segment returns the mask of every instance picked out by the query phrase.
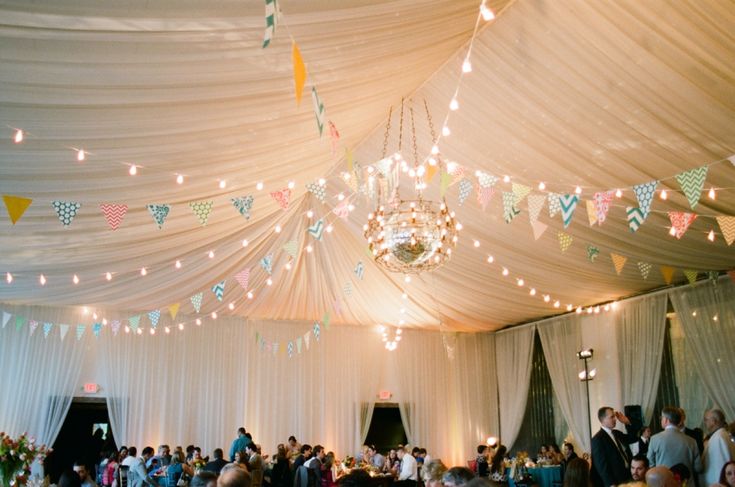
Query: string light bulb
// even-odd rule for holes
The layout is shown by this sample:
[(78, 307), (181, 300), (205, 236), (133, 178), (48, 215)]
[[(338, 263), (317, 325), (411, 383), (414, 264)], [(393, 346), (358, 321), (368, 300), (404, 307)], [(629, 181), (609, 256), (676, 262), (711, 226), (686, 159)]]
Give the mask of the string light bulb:
[(9, 272), (7, 272), (6, 275), (6, 282), (9, 284), (13, 282), (13, 277), (11, 273)]
[(19, 129), (17, 129), (14, 135), (14, 143), (18, 144), (22, 142), (24, 139), (24, 134), (23, 130)]
[(439, 149), (438, 145), (434, 144), (431, 149), (431, 153), (432, 155), (436, 155), (439, 153)]
[(544, 182), (539, 182), (538, 187), (538, 188), (540, 191), (544, 191), (546, 188), (546, 186)]
[(451, 101), (449, 106), (450, 110), (454, 111), (458, 110), (459, 106), (459, 104), (456, 98), (453, 98)]
[(242, 244), (243, 247), (247, 247), (249, 244), (248, 240), (247, 239), (243, 239)]
[(195, 321), (195, 323), (197, 326), (201, 326), (202, 322), (203, 321), (199, 318), (198, 317)]
[(132, 177), (133, 176), (137, 175), (137, 167), (135, 164), (131, 164), (129, 169), (129, 173)]
[(615, 193), (615, 195), (617, 198), (621, 198), (622, 196), (622, 191), (621, 189), (617, 189)]
[(529, 291), (529, 293), (531, 296), (535, 296), (536, 294), (536, 290), (535, 288), (531, 288)]
[(226, 187), (226, 180), (220, 180), (218, 185), (219, 189), (225, 189)]
[(233, 309), (234, 311), (235, 305), (232, 301), (230, 304), (229, 302), (228, 309), (232, 311)]
[(667, 200), (668, 196), (667, 195), (667, 191), (664, 189), (663, 188), (660, 192), (660, 199), (663, 200)]
[[(178, 325), (178, 329), (181, 331), (185, 330), (184, 329), (184, 325), (183, 323), (179, 323)], [(197, 325), (199, 325), (201, 324), (201, 320), (197, 319)]]
[(177, 174), (176, 180), (177, 184), (182, 185), (184, 181), (184, 179), (183, 175), (179, 174), (178, 176)]
[(494, 19), (495, 15), (493, 11), (486, 5), (485, 1), (483, 1), (480, 7), (480, 11), (482, 18), (486, 21), (490, 21)]
[(519, 287), (523, 287), (525, 283), (524, 279), (520, 278), (517, 279), (517, 284)]
[(311, 244), (310, 244), (306, 246), (305, 249), (307, 253), (311, 253), (313, 250), (313, 248)]
[(213, 250), (210, 250), (208, 253), (208, 257), (211, 259), (213, 259), (215, 256), (215, 254)]
[(247, 295), (246, 295), (248, 299), (252, 300), (254, 297), (254, 295), (252, 291), (248, 291)]
[(333, 225), (331, 224), (330, 224), (325, 228), (327, 229), (325, 229), (327, 233), (332, 233), (333, 229)]
[(494, 257), (491, 255), (490, 254), (487, 258), (487, 262), (491, 264), (494, 262)]
[(544, 295), (543, 299), (546, 303), (550, 302), (550, 298), (551, 299), (549, 295)]
[(83, 149), (79, 149), (77, 152), (77, 161), (81, 162), (85, 160), (86, 158), (86, 154), (84, 150)]
[(272, 286), (273, 282), (271, 278), (268, 278), (266, 282), (267, 286)]
[(105, 277), (107, 281), (111, 281), (112, 279), (112, 274), (111, 272), (107, 272), (105, 276)]
[(509, 270), (507, 268), (503, 267), (502, 274), (504, 276), (508, 276), (509, 274)]
[(710, 242), (714, 242), (715, 238), (715, 234), (713, 230), (710, 230), (710, 231), (707, 238)]
[(44, 275), (42, 273), (39, 278), (39, 282), (41, 286), (45, 286), (45, 285), (47, 281)]
[(575, 189), (575, 193), (578, 195), (582, 193), (582, 190), (580, 186), (577, 186)]
[(672, 226), (669, 231), (669, 235), (674, 236), (676, 235), (676, 231), (675, 227)]
[(506, 175), (504, 175), (503, 180), (504, 183), (509, 183), (510, 181), (510, 176)]
[(180, 269), (182, 266), (182, 264), (180, 260), (176, 260), (175, 264), (175, 268), (178, 269)]
[(279, 233), (283, 230), (282, 229), (280, 225), (276, 225), (274, 229), (275, 233)]
[(708, 197), (713, 200), (717, 199), (716, 198), (716, 193), (714, 188), (713, 187), (709, 189), (708, 196)]
[(217, 319), (218, 315), (216, 311), (213, 311), (211, 314), (211, 318), (215, 320)]
[(256, 189), (260, 191), (261, 190), (263, 189), (264, 185), (264, 183), (262, 182), (258, 182), (256, 185)]
[(80, 281), (78, 276), (75, 274), (74, 273), (72, 280), (75, 285), (79, 284)]
[(470, 73), (472, 70), (472, 66), (469, 58), (466, 58), (463, 63), (462, 66), (462, 72), (465, 73)]
[(310, 219), (314, 216), (314, 214), (312, 210), (308, 210), (306, 213), (307, 218), (311, 218)]
[(295, 182), (293, 181), (289, 181), (287, 185), (288, 189), (294, 189), (295, 185)]
[(445, 137), (449, 136), (452, 133), (447, 125), (444, 125), (442, 129), (442, 135)]
[(144, 267), (142, 268), (141, 268), (140, 272), (141, 276), (146, 276), (147, 274), (148, 273), (146, 268)]

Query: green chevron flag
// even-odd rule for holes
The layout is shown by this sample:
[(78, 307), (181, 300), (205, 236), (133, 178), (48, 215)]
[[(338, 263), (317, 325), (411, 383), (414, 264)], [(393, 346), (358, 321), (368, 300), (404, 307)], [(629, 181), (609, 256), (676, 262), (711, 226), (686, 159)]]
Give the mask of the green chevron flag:
[(675, 175), (676, 179), (687, 198), (691, 208), (694, 209), (699, 202), (707, 174), (708, 166), (704, 166)]

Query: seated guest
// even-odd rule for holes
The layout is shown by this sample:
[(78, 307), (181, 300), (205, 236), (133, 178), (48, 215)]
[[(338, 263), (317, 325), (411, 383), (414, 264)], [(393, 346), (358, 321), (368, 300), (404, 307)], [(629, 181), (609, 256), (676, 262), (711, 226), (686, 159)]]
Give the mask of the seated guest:
[(382, 470), (385, 465), (385, 457), (379, 453), (374, 445), (370, 445), (368, 448), (368, 455), (370, 459), (370, 464), (375, 467), (379, 470)]
[(143, 449), (141, 458), (135, 458), (135, 461), (131, 464), (128, 476), (128, 487), (142, 487), (146, 485), (153, 487), (158, 487), (157, 483), (148, 475), (145, 465), (148, 459), (153, 456), (154, 452), (153, 447), (148, 446)]
[(418, 479), (417, 463), (415, 459), (411, 454), (407, 453), (405, 449), (401, 448), (398, 451), (398, 457), (400, 461), (400, 468), (397, 480), (405, 485), (409, 487), (415, 486)]
[(637, 443), (638, 445), (638, 454), (647, 455), (650, 440), (652, 432), (650, 427), (643, 427), (639, 433), (639, 438)]
[(468, 467), (452, 467), (445, 472), (442, 478), (442, 482), (445, 487), (458, 487), (463, 486), (476, 477), (474, 474)]
[(426, 449), (422, 447), (419, 451), (419, 456), (421, 459), (421, 464), (423, 467), (423, 464), (431, 459), (428, 455)]
[(648, 458), (643, 454), (639, 453), (631, 459), (630, 467), (632, 480), (638, 482), (645, 482), (645, 476), (647, 471), (649, 467), (649, 463)]
[(135, 446), (131, 446), (125, 451), (127, 452), (124, 456), (121, 448), (121, 452), (120, 459), (121, 457), (120, 464), (122, 466), (131, 467), (137, 460), (137, 449)]
[(287, 444), (287, 458), (291, 459), (295, 458), (300, 454), (300, 450), (301, 446), (296, 439), (295, 436), (289, 436)]
[(691, 472), (688, 467), (682, 464), (677, 464), (670, 467), (670, 469), (676, 480), (680, 485), (687, 485), (688, 481), (691, 477)]
[(488, 446), (484, 444), (480, 444), (477, 448), (476, 468), (476, 472), (479, 477), (488, 477), (490, 472), (489, 471), (489, 459), (490, 451)]
[(228, 462), (223, 459), (223, 450), (220, 448), (218, 448), (213, 451), (213, 460), (209, 462), (205, 465), (204, 470), (212, 472), (218, 475), (222, 469)]
[(575, 452), (574, 447), (571, 443), (565, 442), (563, 445), (562, 450), (563, 454), (562, 467), (564, 467), (572, 460), (579, 457)]
[(319, 445), (315, 445), (313, 449), (313, 453), (312, 457), (305, 462), (304, 465), (309, 471), (310, 477), (314, 479), (317, 487), (321, 485), (321, 481), (323, 461), (326, 455), (323, 446)]
[(287, 455), (287, 449), (282, 445), (278, 448), (271, 474), (271, 487), (292, 487), (292, 482)]
[(391, 449), (387, 457), (384, 471), (387, 473), (391, 473), (397, 477), (398, 471), (400, 467), (400, 460), (398, 457), (396, 449)]
[(650, 487), (680, 487), (671, 471), (667, 467), (659, 466), (648, 469), (646, 476), (646, 484)]
[(559, 465), (564, 460), (564, 456), (560, 450), (559, 446), (556, 444), (551, 444), (549, 447), (549, 454), (551, 463), (555, 465)]
[(336, 472), (334, 468), (335, 463), (334, 452), (330, 452), (325, 455), (323, 463), (322, 468), (321, 482), (319, 487), (337, 487), (336, 476)]
[(568, 463), (565, 473), (563, 483), (563, 487), (590, 487), (590, 471), (589, 464), (584, 459), (576, 458)]
[(186, 474), (185, 478), (189, 478), (193, 476), (194, 472), (192, 468), (184, 462), (183, 452), (174, 452), (171, 458), (171, 462), (166, 469), (166, 487), (176, 487), (179, 480)]
[[(159, 467), (168, 466), (171, 462), (170, 446), (164, 444), (159, 446), (158, 450), (158, 454), (149, 461), (156, 460)], [(149, 467), (149, 465), (146, 466)]]
[(82, 461), (78, 461), (74, 463), (73, 471), (79, 476), (81, 483), (82, 487), (97, 487), (97, 485), (90, 475), (86, 465)]
[(735, 461), (729, 461), (723, 465), (720, 475), (719, 480), (719, 485), (723, 487), (735, 487)]
[(305, 444), (301, 447), (299, 456), (294, 460), (293, 467), (294, 470), (301, 466), (311, 457), (312, 452), (312, 448), (310, 444)]
[(236, 464), (227, 464), (222, 470), (220, 475), (217, 480), (217, 487), (251, 487), (251, 478), (249, 473), (243, 468)]
[[(200, 471), (199, 473), (193, 476), (190, 482), (189, 487), (217, 487), (217, 475), (209, 471)], [(183, 459), (183, 450), (181, 453)]]
[(505, 457), (507, 453), (507, 447), (501, 444), (498, 447), (493, 457), (489, 469), (489, 473), (492, 480), (496, 482), (505, 482), (507, 479), (505, 473), (506, 466), (505, 463)]
[(424, 463), (421, 472), (421, 477), (426, 487), (443, 487), (442, 478), (445, 472), (447, 472), (447, 468), (440, 459), (435, 459)]

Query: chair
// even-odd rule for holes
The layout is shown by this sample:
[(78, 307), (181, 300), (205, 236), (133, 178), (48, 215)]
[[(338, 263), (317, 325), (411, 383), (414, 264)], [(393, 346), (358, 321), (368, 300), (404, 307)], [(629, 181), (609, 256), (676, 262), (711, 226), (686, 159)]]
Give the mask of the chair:
[(129, 466), (123, 465), (119, 465), (118, 470), (118, 487), (127, 487), (128, 483)]

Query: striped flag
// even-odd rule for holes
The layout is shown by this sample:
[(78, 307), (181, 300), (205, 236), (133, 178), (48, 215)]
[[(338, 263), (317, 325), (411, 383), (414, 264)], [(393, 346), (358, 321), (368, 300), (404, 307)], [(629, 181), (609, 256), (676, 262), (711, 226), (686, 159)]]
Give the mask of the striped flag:
[(263, 47), (264, 48), (268, 47), (275, 33), (277, 22), (277, 0), (265, 0), (265, 11), (266, 27), (264, 36)]

